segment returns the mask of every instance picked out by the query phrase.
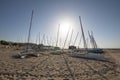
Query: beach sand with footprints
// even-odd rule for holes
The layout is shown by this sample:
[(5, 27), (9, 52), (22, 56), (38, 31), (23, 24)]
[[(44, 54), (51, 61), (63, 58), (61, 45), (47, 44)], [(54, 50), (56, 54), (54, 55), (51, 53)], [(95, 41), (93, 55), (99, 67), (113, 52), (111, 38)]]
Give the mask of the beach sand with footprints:
[(0, 47), (0, 80), (120, 80), (120, 62), (119, 64), (120, 58), (120, 51), (114, 52), (116, 51), (106, 51), (105, 55), (106, 61), (86, 59), (79, 58), (73, 57), (70, 56), (70, 53), (67, 53), (59, 55), (51, 54), (47, 52), (46, 52), (42, 54), (41, 53), (39, 57), (32, 57), (21, 59), (17, 58), (16, 55), (22, 50), (14, 48), (10, 48)]

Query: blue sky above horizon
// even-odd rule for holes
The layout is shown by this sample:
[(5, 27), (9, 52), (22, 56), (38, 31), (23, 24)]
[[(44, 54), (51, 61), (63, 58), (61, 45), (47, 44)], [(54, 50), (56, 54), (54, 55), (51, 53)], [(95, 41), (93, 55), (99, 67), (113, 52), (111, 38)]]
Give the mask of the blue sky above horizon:
[[(30, 21), (31, 11), (34, 10), (34, 14), (32, 27), (31, 34), (31, 42), (35, 42), (36, 41), (36, 37), (40, 31), (41, 39), (44, 34), (49, 37), (48, 38), (49, 43), (56, 45), (55, 44), (58, 27), (58, 24), (69, 23), (69, 25), (73, 28), (74, 32), (72, 43), (73, 43), (75, 37), (78, 31), (80, 33), (76, 43), (76, 45), (78, 45), (80, 36), (81, 36), (81, 31), (79, 23), (79, 16), (81, 16), (83, 24), (85, 34), (86, 38), (89, 38), (88, 34), (88, 30), (91, 31), (93, 31), (95, 39), (99, 47), (104, 48), (120, 48), (120, 4), (120, 0), (0, 0), (0, 40), (17, 41), (27, 41), (28, 32)], [(65, 32), (64, 34), (60, 33), (61, 40), (64, 41), (66, 34)], [(67, 41), (69, 42), (69, 37)], [(63, 44), (63, 43), (64, 42), (60, 43)]]

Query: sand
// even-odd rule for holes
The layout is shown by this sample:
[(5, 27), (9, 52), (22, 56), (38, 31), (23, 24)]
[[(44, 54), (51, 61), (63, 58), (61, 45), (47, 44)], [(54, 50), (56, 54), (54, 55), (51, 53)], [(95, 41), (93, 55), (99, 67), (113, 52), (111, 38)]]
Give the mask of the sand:
[(94, 60), (71, 57), (69, 53), (64, 54), (60, 55), (56, 55), (45, 52), (45, 54), (42, 54), (38, 57), (31, 57), (23, 59), (20, 59), (15, 56), (22, 50), (21, 50), (14, 48), (8, 48), (0, 47), (0, 80), (120, 80), (120, 62), (119, 64), (120, 58), (120, 54), (119, 50), (118, 53), (105, 53), (105, 55), (106, 61)]

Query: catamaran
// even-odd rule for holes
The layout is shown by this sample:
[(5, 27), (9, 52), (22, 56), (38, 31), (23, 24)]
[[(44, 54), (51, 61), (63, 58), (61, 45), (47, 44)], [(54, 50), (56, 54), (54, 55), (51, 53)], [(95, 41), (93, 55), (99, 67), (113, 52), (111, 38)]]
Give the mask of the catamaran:
[[(80, 15), (79, 17), (80, 23), (82, 35), (84, 47), (85, 48), (81, 49), (83, 53), (84, 54), (80, 54), (80, 52), (76, 52), (78, 53), (74, 52), (74, 54), (72, 54), (72, 56), (82, 58), (86, 58), (89, 59), (87, 58), (92, 59), (104, 59), (104, 55), (102, 50), (97, 48), (97, 45), (95, 40), (92, 34), (90, 35), (89, 33), (90, 40), (93, 46), (93, 49), (88, 49), (85, 37), (83, 28), (82, 23)], [(101, 53), (101, 54), (100, 55), (100, 53)]]
[(26, 50), (19, 53), (18, 55), (20, 58), (24, 58), (28, 56), (39, 56), (40, 54), (40, 53), (35, 51), (34, 49), (30, 48), (30, 40), (31, 30), (33, 17), (34, 11), (32, 10), (31, 18), (30, 23), (29, 31), (28, 36), (27, 49)]

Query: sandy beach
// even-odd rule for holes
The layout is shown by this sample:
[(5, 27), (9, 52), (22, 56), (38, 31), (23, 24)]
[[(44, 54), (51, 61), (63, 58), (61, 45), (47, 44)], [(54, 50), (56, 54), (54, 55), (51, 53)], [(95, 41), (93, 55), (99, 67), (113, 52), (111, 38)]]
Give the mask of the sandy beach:
[(119, 51), (115, 53), (110, 53), (110, 50), (109, 53), (105, 53), (105, 55), (106, 61), (94, 60), (77, 58), (69, 56), (69, 53), (64, 54), (60, 55), (56, 55), (46, 52), (38, 57), (32, 57), (21, 59), (17, 58), (16, 56), (21, 50), (14, 48), (2, 48), (1, 46), (0, 51), (0, 80), (119, 80), (120, 78), (120, 62), (119, 64), (120, 58), (120, 53)]

